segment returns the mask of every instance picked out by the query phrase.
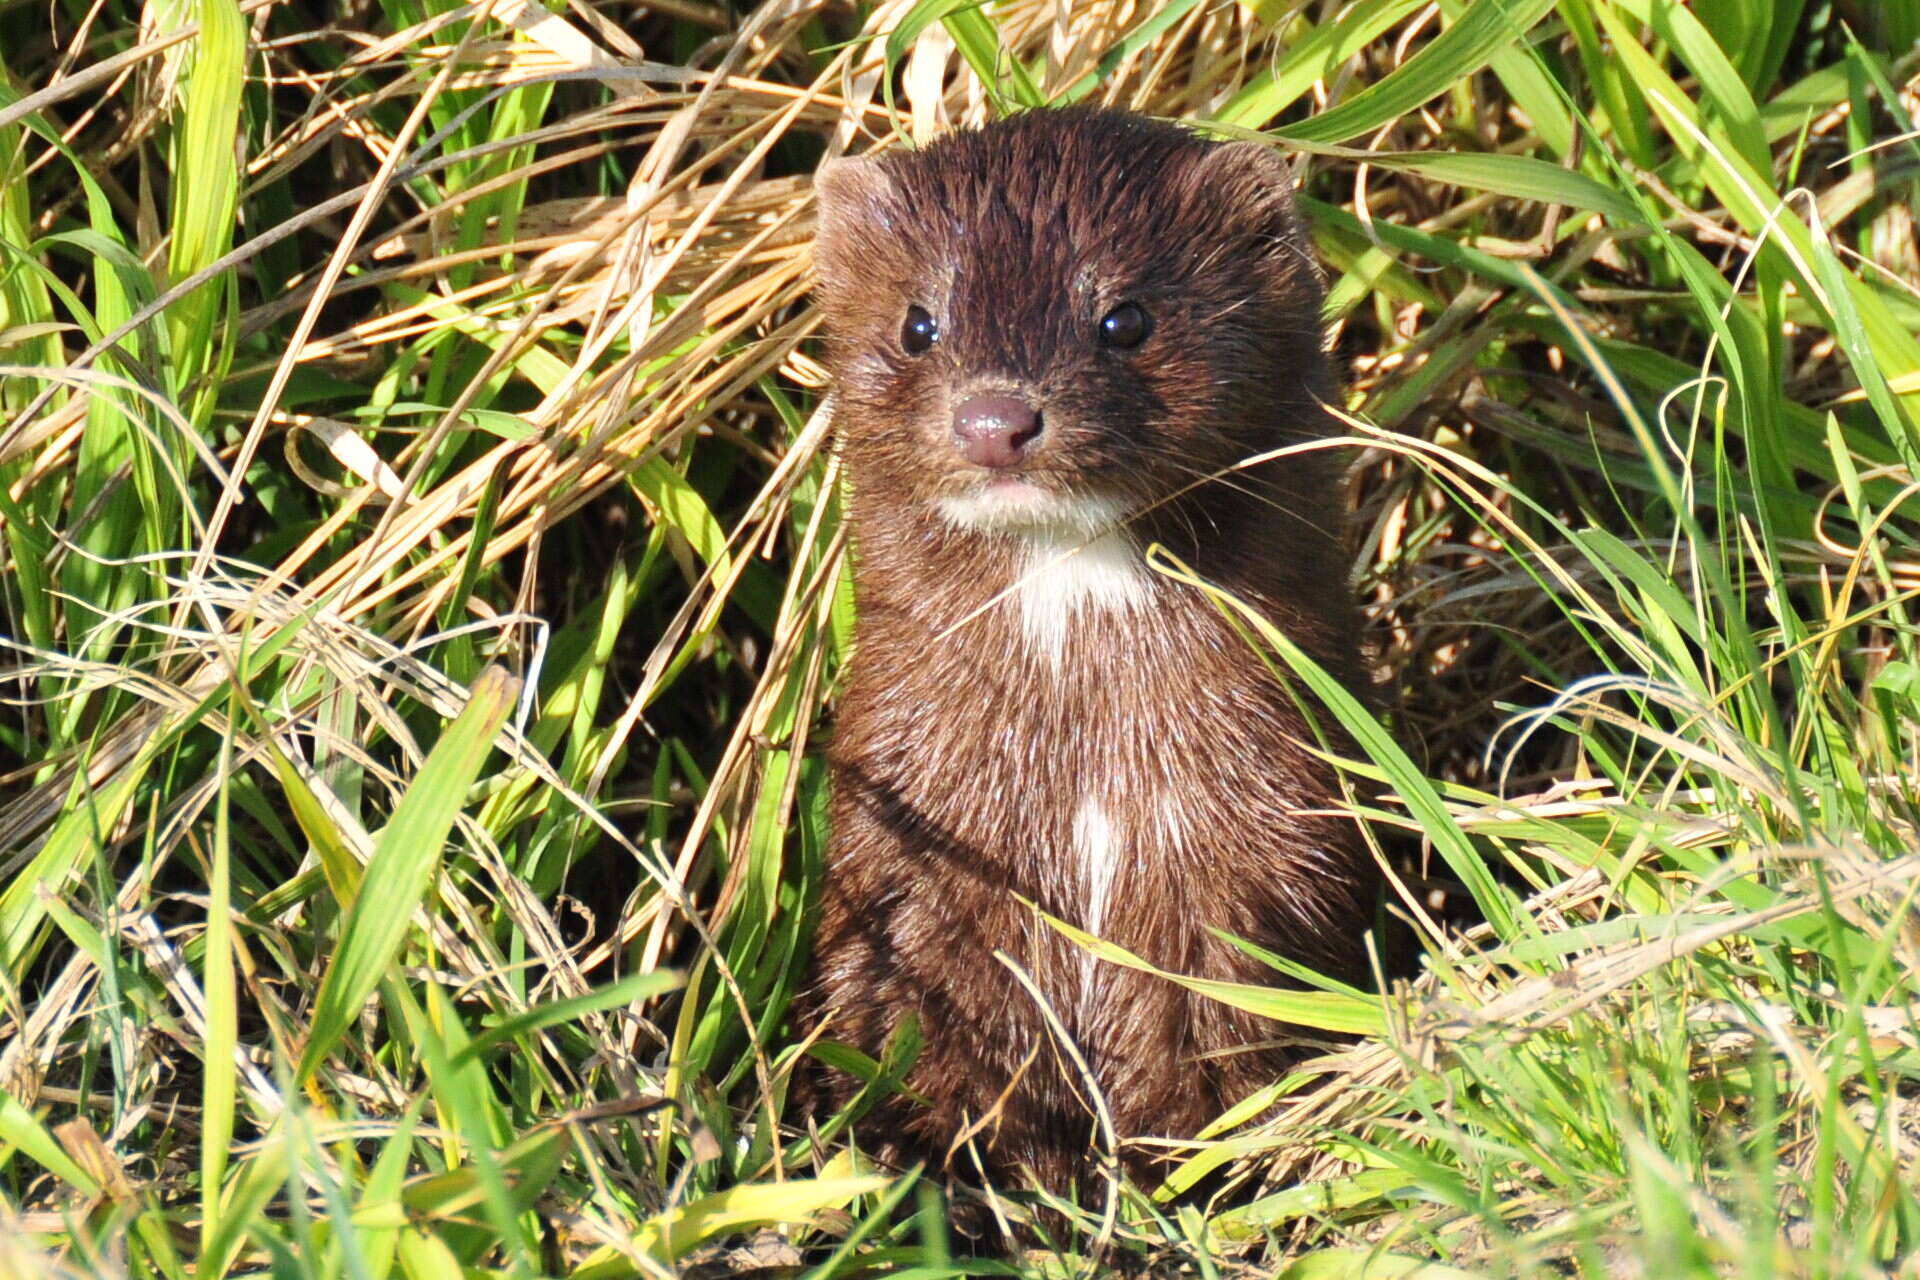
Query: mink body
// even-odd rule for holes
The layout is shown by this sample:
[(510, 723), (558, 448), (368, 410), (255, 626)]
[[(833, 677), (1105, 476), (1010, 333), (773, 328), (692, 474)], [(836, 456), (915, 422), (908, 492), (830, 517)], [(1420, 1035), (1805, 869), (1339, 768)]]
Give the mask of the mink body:
[[(1037, 919), (1022, 898), (1171, 972), (1271, 984), (1275, 972), (1210, 934), (1208, 925), (1346, 979), (1363, 979), (1377, 879), (1350, 820), (1329, 813), (1338, 789), (1294, 700), (1209, 601), (1147, 568), (1143, 551), (1157, 541), (1203, 577), (1258, 609), (1355, 691), (1362, 691), (1356, 612), (1346, 578), (1338, 458), (1315, 449), (1202, 482), (1246, 457), (1331, 434), (1318, 277), (1292, 207), (1285, 164), (1257, 143), (1211, 143), (1177, 127), (1118, 112), (1031, 112), (903, 155), (832, 162), (819, 175), (818, 267), (853, 548), (858, 631), (834, 731), (829, 862), (803, 1016), (875, 1057), (904, 1015), (917, 1017), (924, 1045), (908, 1082), (930, 1105), (894, 1098), (859, 1128), (890, 1156), (1070, 1190), (1086, 1181), (1098, 1132), (1084, 1086), (1000, 952), (1028, 972), (1095, 1075), (1120, 1138), (1191, 1135), (1298, 1057), (1274, 1041), (1282, 1029), (1154, 977), (1095, 960)], [(850, 1098), (856, 1082), (829, 1075), (823, 1106)], [(981, 1120), (974, 1158), (952, 1151), (957, 1137)], [(1129, 1146), (1122, 1156), (1143, 1177), (1149, 1151)]]

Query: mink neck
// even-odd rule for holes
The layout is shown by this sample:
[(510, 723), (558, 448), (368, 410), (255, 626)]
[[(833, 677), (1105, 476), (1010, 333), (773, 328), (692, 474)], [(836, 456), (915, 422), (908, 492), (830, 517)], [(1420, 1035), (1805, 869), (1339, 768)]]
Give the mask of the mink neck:
[(1142, 554), (1153, 548), (1156, 562), (1186, 569), (1208, 583), (1257, 605), (1313, 612), (1328, 604), (1327, 582), (1345, 582), (1333, 475), (1316, 475), (1305, 485), (1297, 473), (1282, 483), (1272, 469), (1238, 472), (1136, 510), (1108, 532), (1073, 530), (971, 530), (954, 525), (933, 510), (908, 511), (893, 494), (854, 483), (854, 526), (861, 531), (855, 550), (860, 589), (869, 603), (883, 595), (914, 612), (976, 607), (981, 598), (996, 596), (1033, 568), (1035, 555)]
[(1316, 569), (1325, 558), (1338, 554), (1336, 524), (1324, 501), (1309, 499), (1280, 485), (1270, 476), (1244, 472), (1217, 479), (1158, 504), (1151, 504), (1128, 522), (1126, 534), (1142, 550), (1155, 545), (1203, 579), (1230, 591), (1260, 596), (1290, 594), (1289, 585), (1312, 575), (1301, 573), (1300, 559), (1311, 561)]

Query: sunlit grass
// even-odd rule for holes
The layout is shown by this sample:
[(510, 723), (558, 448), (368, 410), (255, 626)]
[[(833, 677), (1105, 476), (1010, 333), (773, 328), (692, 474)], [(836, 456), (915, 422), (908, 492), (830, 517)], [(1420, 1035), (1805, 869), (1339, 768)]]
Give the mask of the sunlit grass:
[[(9, 711), (0, 724), (0, 1272), (667, 1275), (690, 1260), (818, 1275), (1083, 1272), (1094, 1260), (1203, 1275), (1598, 1274), (1909, 1275), (1920, 1243), (1920, 932), (1915, 929), (1920, 445), (1919, 20), (1906, 7), (1821, 0), (1313, 0), (1262, 6), (955, 4), (574, 9), (270, 5), (40, 7), (0, 0), (0, 507)], [(820, 158), (1059, 100), (1100, 102), (1272, 135), (1292, 148), (1331, 287), (1327, 320), (1348, 385), (1359, 577), (1396, 711), (1351, 769), (1428, 956), (1418, 982), (1340, 1011), (1370, 1036), (1240, 1106), (1147, 1186), (1077, 1212), (1056, 1246), (1007, 1263), (954, 1260), (934, 1188), (861, 1157), (859, 1120), (786, 1107), (798, 1031), (787, 1024), (825, 839), (821, 742), (853, 611), (808, 306), (809, 174)], [(1325, 713), (1367, 727), (1281, 636), (1246, 616), (1247, 637)], [(871, 1091), (898, 1087), (912, 1048), (902, 1040)], [(1221, 993), (1278, 1012), (1293, 992)]]

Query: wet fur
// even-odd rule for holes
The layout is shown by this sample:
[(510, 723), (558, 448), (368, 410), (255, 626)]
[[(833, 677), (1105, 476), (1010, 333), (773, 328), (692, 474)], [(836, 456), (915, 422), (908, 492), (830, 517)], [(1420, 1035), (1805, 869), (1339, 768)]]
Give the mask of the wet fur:
[[(1030, 973), (1093, 1070), (1121, 1137), (1190, 1135), (1298, 1056), (1273, 1042), (1282, 1029), (1148, 976), (1088, 959), (1018, 900), (1097, 932), (1169, 971), (1270, 984), (1273, 972), (1209, 934), (1210, 925), (1346, 978), (1362, 978), (1377, 878), (1350, 822), (1332, 815), (1334, 780), (1301, 744), (1314, 740), (1291, 698), (1205, 598), (1145, 570), (1140, 552), (1155, 541), (1271, 619), (1353, 688), (1361, 688), (1355, 611), (1346, 579), (1338, 459), (1326, 449), (1302, 453), (1163, 499), (1247, 456), (1331, 433), (1319, 401), (1333, 392), (1318, 323), (1321, 294), (1281, 161), (1255, 144), (1214, 144), (1173, 126), (1114, 112), (1035, 112), (884, 160), (840, 161), (821, 174), (817, 257), (853, 541), (859, 629), (832, 744), (832, 843), (803, 1018), (828, 1020), (826, 1035), (875, 1055), (903, 1015), (917, 1016), (925, 1044), (909, 1082), (931, 1105), (895, 1098), (860, 1126), (864, 1140), (897, 1159), (945, 1161), (957, 1133), (992, 1111), (1030, 1053), (1034, 1059), (976, 1145), (991, 1177), (1025, 1174), (1062, 1192), (1084, 1185), (1097, 1132), (1083, 1088), (1028, 995), (993, 953), (1003, 951)], [(1060, 500), (1058, 518), (1027, 528), (955, 519), (982, 480), (951, 444), (952, 406), (980, 390), (1017, 391), (1041, 409), (1047, 430), (1026, 475)], [(1108, 351), (1093, 339), (1100, 316), (1123, 300), (1145, 306), (1155, 327), (1138, 350)], [(1071, 512), (1140, 511), (1077, 569), (1074, 549), (1099, 531), (1069, 528)], [(939, 318), (940, 342), (916, 358), (899, 341), (909, 303)], [(856, 1084), (830, 1074), (816, 1085), (821, 1108), (843, 1104)], [(1151, 1173), (1136, 1147), (1125, 1153), (1136, 1176)]]

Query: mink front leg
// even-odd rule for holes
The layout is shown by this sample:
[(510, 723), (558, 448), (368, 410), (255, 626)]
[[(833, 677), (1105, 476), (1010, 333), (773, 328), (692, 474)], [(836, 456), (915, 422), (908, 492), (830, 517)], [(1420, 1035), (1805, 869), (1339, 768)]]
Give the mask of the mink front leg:
[[(1094, 1120), (1031, 995), (993, 953), (1002, 950), (1029, 969), (1060, 966), (1067, 950), (1014, 895), (1033, 895), (963, 841), (943, 833), (854, 762), (836, 765), (832, 845), (816, 935), (812, 979), (802, 1015), (826, 1020), (825, 1036), (878, 1058), (902, 1014), (916, 1016), (923, 1046), (906, 1082), (928, 1105), (896, 1094), (857, 1126), (886, 1136), (880, 1153), (905, 1163), (920, 1161), (972, 1182), (984, 1170), (995, 1183), (1031, 1180), (1057, 1190), (1074, 1187), (1093, 1164)], [(815, 1096), (830, 1110), (846, 1105), (860, 1083), (838, 1072), (822, 1072)], [(953, 1144), (973, 1128), (978, 1161)]]

